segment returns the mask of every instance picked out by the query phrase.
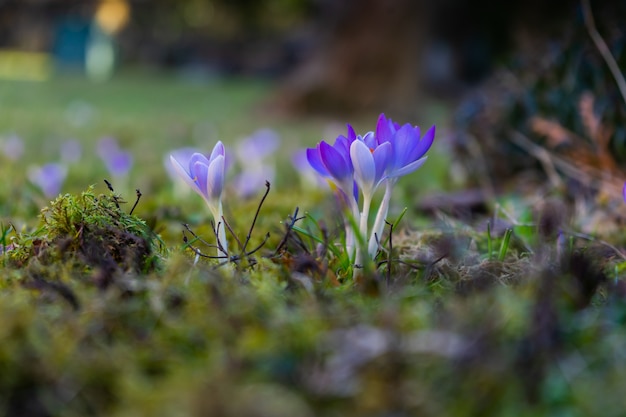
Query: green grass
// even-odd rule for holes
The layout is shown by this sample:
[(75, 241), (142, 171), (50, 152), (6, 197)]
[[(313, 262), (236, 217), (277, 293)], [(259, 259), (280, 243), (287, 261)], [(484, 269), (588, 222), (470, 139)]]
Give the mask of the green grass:
[[(519, 222), (502, 233), (490, 227), (487, 231), (446, 218), (436, 221), (417, 212), (415, 203), (423, 193), (445, 187), (449, 181), (448, 156), (435, 152), (422, 170), (399, 181), (389, 219), (403, 218), (383, 240), (386, 251), (353, 283), (350, 266), (333, 243), (341, 240), (340, 222), (330, 194), (302, 188), (286, 160), (292, 150), (324, 139), (329, 120), (272, 118), (262, 110), (273, 86), (260, 82), (240, 79), (193, 85), (169, 76), (128, 74), (105, 84), (92, 84), (81, 78), (59, 78), (40, 84), (0, 82), (0, 134), (17, 133), (27, 142), (27, 154), (18, 162), (2, 160), (0, 194), (2, 245), (19, 244), (18, 248), (2, 253), (0, 292), (0, 415), (29, 416), (471, 416), (620, 416), (625, 408), (626, 291), (622, 278), (625, 263), (602, 243), (573, 238), (565, 245), (552, 228), (537, 229), (538, 217), (514, 196)], [(182, 241), (183, 222), (205, 239), (212, 240), (208, 212), (197, 195), (177, 196), (163, 166), (163, 156), (171, 149), (192, 144), (208, 152), (219, 138), (229, 146), (260, 127), (270, 127), (282, 134), (283, 146), (278, 153), (280, 174), (261, 210), (248, 247), (255, 248), (270, 231), (266, 245), (244, 261), (220, 266), (214, 261), (198, 261)], [(65, 196), (49, 203), (26, 179), (27, 166), (58, 159), (59, 143), (68, 138), (80, 139), (85, 149), (83, 160), (71, 167)], [(106, 135), (116, 136), (138, 159), (129, 179), (112, 184), (129, 203), (121, 203), (102, 183), (107, 173), (94, 153), (95, 141)], [(239, 201), (229, 187), (224, 198), (225, 216), (241, 240), (245, 240), (262, 195)], [(68, 107), (93, 109), (93, 119), (79, 126), (67, 117)], [(301, 217), (282, 251), (276, 253), (297, 206)], [(133, 216), (129, 214), (137, 187), (144, 194)], [(429, 116), (441, 126), (446, 110), (436, 108)], [(364, 129), (374, 123), (356, 120), (357, 130)]]

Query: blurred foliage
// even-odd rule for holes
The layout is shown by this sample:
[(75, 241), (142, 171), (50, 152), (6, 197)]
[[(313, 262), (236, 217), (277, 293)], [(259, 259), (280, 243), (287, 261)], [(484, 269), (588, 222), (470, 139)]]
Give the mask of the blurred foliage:
[[(548, 32), (542, 30), (521, 32), (518, 36), (518, 46), (501, 64), (492, 77), (474, 91), (458, 108), (455, 118), (455, 143), (468, 167), (467, 172), (474, 181), (483, 181), (476, 174), (483, 171), (468, 168), (477, 164), (477, 157), (486, 168), (486, 174), (498, 185), (520, 171), (539, 166), (535, 156), (531, 156), (527, 148), (520, 150), (513, 137), (519, 132), (555, 155), (570, 157), (571, 148), (588, 149), (587, 158), (573, 155), (570, 160), (575, 164), (602, 168), (602, 153), (607, 150), (617, 164), (623, 164), (626, 159), (626, 104), (606, 63), (592, 41), (580, 10), (567, 23)], [(594, 11), (596, 24), (621, 69), (626, 68), (626, 33), (623, 29), (624, 4), (617, 2), (600, 2)], [(590, 120), (602, 129), (601, 134), (593, 129)], [(482, 157), (478, 157), (475, 144), (481, 149)]]
[(180, 1), (172, 0), (156, 0), (148, 9), (138, 2), (134, 15), (134, 24), (140, 26), (159, 26), (167, 32), (174, 34), (184, 30), (199, 31), (220, 37), (239, 36), (254, 32), (259, 33), (270, 33), (291, 26), (305, 18), (312, 5), (311, 0), (266, 0), (262, 1), (246, 0), (184, 0)]
[[(0, 92), (0, 131), (21, 134), (29, 151), (20, 160), (3, 160), (0, 201), (3, 215), (0, 293), (0, 415), (23, 416), (413, 416), (485, 416), (622, 415), (625, 408), (626, 264), (620, 251), (609, 243), (565, 233), (570, 221), (558, 204), (538, 210), (519, 197), (503, 198), (487, 226), (465, 224), (438, 211), (436, 223), (416, 210), (418, 195), (446, 180), (446, 160), (435, 156), (413, 177), (400, 180), (394, 209), (407, 205), (407, 214), (389, 238), (389, 228), (383, 237), (384, 249), (356, 283), (350, 280), (349, 266), (332, 254), (343, 227), (332, 197), (322, 190), (300, 184), (294, 169), (283, 161), (251, 237), (250, 247), (255, 247), (269, 231), (272, 237), (254, 256), (254, 262), (220, 265), (214, 260), (198, 260), (182, 241), (182, 223), (188, 223), (200, 236), (211, 237), (207, 210), (198, 195), (184, 193), (167, 179), (161, 158), (173, 148), (190, 144), (208, 151), (219, 138), (231, 149), (239, 139), (261, 126), (274, 127), (284, 139), (276, 155), (286, 161), (291, 151), (334, 136), (330, 120), (272, 120), (255, 108), (268, 87), (249, 82), (195, 83), (167, 78), (130, 76), (101, 86), (63, 77), (43, 85), (3, 83)], [(24, 166), (57, 157), (59, 143), (67, 136), (77, 137), (87, 148), (84, 157), (71, 167), (65, 194), (47, 204), (26, 179)], [(114, 135), (139, 158), (129, 178), (118, 178), (126, 204), (115, 194), (82, 189), (106, 175), (94, 156), (93, 142), (103, 135)], [(225, 214), (240, 239), (247, 234), (261, 195), (238, 201), (230, 184), (224, 195)], [(79, 99), (94, 112), (85, 119), (76, 118), (74, 103)], [(130, 216), (136, 183), (145, 195)], [(296, 206), (307, 219), (294, 220)], [(306, 233), (288, 228), (294, 223)]]

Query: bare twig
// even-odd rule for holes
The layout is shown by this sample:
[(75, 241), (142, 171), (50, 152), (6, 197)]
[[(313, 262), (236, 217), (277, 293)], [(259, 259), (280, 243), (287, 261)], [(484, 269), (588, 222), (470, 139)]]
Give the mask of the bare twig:
[(296, 208), (293, 214), (288, 217), (290, 217), (290, 221), (286, 228), (286, 232), (284, 236), (279, 243), (273, 255), (274, 256), (278, 255), (278, 254), (286, 244), (288, 240), (291, 235), (292, 230), (296, 222), (303, 219), (305, 217), (298, 217), (299, 207)]
[(269, 181), (265, 181), (266, 190), (258, 206), (254, 217), (245, 241), (242, 248), (242, 252), (245, 252), (245, 250), (249, 242), (256, 222), (261, 209), (264, 202), (270, 190), (270, 185)]
[(222, 221), (227, 229), (231, 234), (234, 238), (238, 245), (240, 250), (243, 252), (244, 249), (240, 239), (238, 237), (234, 232), (231, 226), (230, 225), (222, 215)]
[(106, 184), (108, 189), (113, 193), (113, 200), (117, 208), (120, 209), (120, 206), (118, 200), (118, 195), (117, 197), (114, 193), (114, 188), (113, 188), (111, 183), (106, 179), (104, 179), (105, 184)]
[(142, 196), (142, 194), (139, 189), (136, 189), (136, 197), (137, 197), (135, 202), (131, 210), (130, 211), (129, 215), (133, 215), (131, 214), (135, 211), (134, 210), (138, 204), (139, 201)]
[(596, 26), (591, 7), (590, 0), (581, 0), (581, 2), (585, 24), (591, 38), (602, 57), (606, 63), (616, 82), (625, 104), (626, 104), (626, 81), (623, 74), (621, 72), (617, 63), (608, 46), (598, 31)]
[(194, 232), (191, 229), (188, 224), (184, 223), (183, 226), (194, 238), (202, 243), (207, 246), (213, 248), (218, 248), (218, 246), (213, 244), (211, 244), (206, 241), (200, 237)]

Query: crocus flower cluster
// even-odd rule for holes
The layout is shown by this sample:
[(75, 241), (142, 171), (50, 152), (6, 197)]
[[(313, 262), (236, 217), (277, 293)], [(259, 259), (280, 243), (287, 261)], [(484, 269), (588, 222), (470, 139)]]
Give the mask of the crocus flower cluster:
[(170, 159), (173, 167), (178, 176), (203, 198), (212, 214), (217, 230), (218, 247), (217, 254), (221, 257), (228, 257), (227, 243), (224, 223), (222, 219), (223, 214), (221, 197), (224, 186), (225, 158), (225, 148), (220, 140), (214, 147), (209, 158), (200, 153), (195, 152), (190, 155), (184, 152), (179, 153), (176, 155), (170, 155)]
[[(323, 140), (314, 148), (307, 149), (307, 159), (311, 166), (322, 176), (331, 182), (336, 188), (347, 209), (347, 213), (358, 220), (358, 232), (362, 239), (368, 239), (367, 252), (373, 259), (378, 249), (378, 241), (381, 236), (388, 211), (392, 188), (400, 177), (415, 171), (426, 161), (426, 153), (434, 142), (435, 126), (431, 127), (422, 137), (419, 127), (406, 124), (401, 126), (381, 114), (378, 120), (375, 131), (358, 136), (352, 127), (348, 125), (347, 134), (337, 137), (333, 146)], [(356, 248), (355, 264), (360, 265), (364, 250), (358, 243), (349, 221), (347, 221), (347, 248), (351, 257)], [(378, 188), (384, 185), (385, 193), (378, 209), (375, 221), (370, 233), (368, 222), (368, 218), (373, 197)]]

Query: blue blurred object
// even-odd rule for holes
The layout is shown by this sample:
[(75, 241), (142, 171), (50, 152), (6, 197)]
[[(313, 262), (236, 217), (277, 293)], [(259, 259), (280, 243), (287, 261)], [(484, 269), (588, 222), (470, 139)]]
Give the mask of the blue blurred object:
[(52, 53), (58, 67), (62, 69), (83, 69), (85, 61), (86, 51), (87, 44), (90, 32), (90, 20), (80, 17), (71, 16), (60, 19), (56, 26), (54, 40), (52, 47)]

